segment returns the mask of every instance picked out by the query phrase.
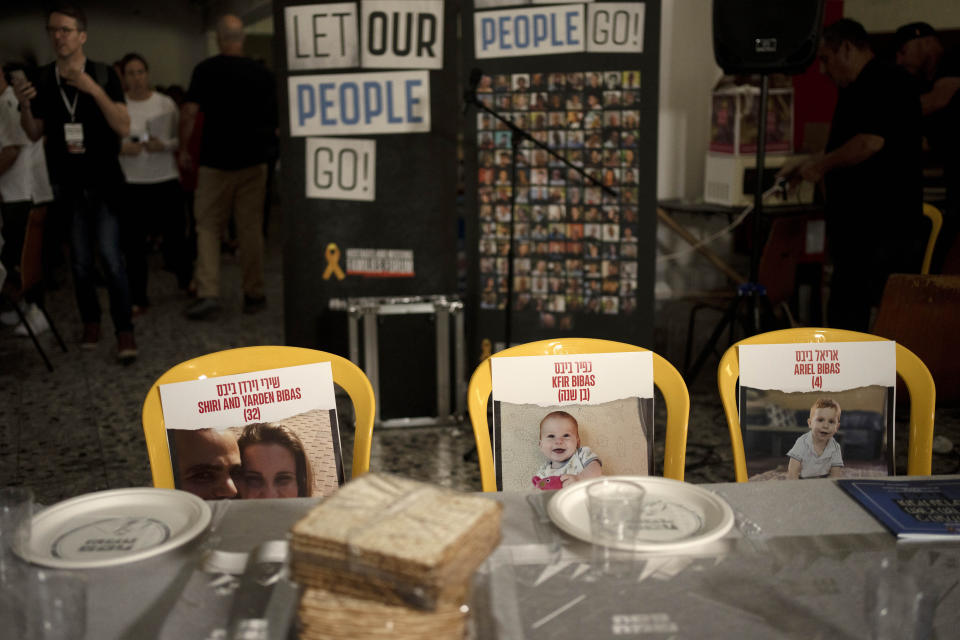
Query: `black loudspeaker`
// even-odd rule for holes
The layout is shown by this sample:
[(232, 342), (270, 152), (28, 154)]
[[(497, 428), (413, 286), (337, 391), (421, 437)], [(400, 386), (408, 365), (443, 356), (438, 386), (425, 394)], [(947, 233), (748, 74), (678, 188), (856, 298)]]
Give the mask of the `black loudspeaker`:
[(727, 74), (778, 73), (800, 73), (810, 65), (817, 53), (823, 17), (824, 0), (713, 0), (713, 24), (714, 52), (717, 63)]

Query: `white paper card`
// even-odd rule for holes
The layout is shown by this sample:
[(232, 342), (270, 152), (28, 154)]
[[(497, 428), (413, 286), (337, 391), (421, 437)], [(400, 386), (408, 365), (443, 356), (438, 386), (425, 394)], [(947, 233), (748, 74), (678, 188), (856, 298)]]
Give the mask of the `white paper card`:
[(362, 18), (361, 23), (362, 49), (361, 62), (363, 68), (396, 68), (439, 69), (443, 68), (443, 0), (412, 0), (400, 3), (393, 0), (364, 0), (361, 5)]
[[(653, 380), (651, 352), (609, 353), (549, 356), (503, 357), (491, 359), (494, 406), (493, 451), (499, 486), (504, 491), (525, 491), (533, 487), (542, 490), (556, 489), (595, 475), (645, 475), (651, 473), (653, 444)], [(547, 435), (556, 427), (573, 436), (562, 455), (553, 445), (557, 442)]]
[(508, 403), (547, 406), (573, 404), (600, 404), (626, 398), (653, 398), (652, 353), (646, 352), (605, 353), (553, 356), (502, 357), (491, 359), (494, 400)]
[(306, 143), (306, 198), (313, 198), (340, 200), (375, 201), (375, 191), (376, 141), (368, 139), (340, 138), (307, 138)]
[(479, 12), (474, 15), (475, 49), (477, 59), (558, 54), (584, 51), (586, 47), (586, 32), (584, 5), (543, 6), (496, 11)]
[(587, 52), (643, 53), (645, 3), (600, 3), (588, 5), (588, 25)]
[(287, 47), (288, 70), (296, 70), (346, 68), (359, 67), (359, 54), (356, 3), (334, 3), (284, 7), (284, 13)]
[(896, 383), (896, 358), (895, 343), (891, 341), (869, 341), (863, 342), (811, 343), (760, 345), (740, 345), (739, 350), (740, 386), (764, 390), (774, 389), (787, 392), (838, 391), (876, 385), (892, 388)]
[(329, 362), (318, 363), (160, 385), (159, 390), (166, 429), (196, 430), (208, 428), (219, 429), (239, 426), (254, 422), (273, 422), (312, 410), (327, 410), (336, 408), (331, 366)]
[(351, 74), (292, 76), (288, 78), (288, 89), (291, 136), (361, 135), (430, 132), (430, 95), (429, 72), (425, 70)]

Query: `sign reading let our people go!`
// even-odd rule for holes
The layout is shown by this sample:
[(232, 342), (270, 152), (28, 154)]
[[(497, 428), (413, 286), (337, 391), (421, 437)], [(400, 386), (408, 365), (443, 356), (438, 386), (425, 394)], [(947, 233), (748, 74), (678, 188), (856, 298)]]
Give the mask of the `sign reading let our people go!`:
[(282, 0), (274, 3), (275, 30), (280, 36), (283, 130), (287, 138), (281, 157), (287, 232), (285, 247), (286, 325), (287, 343), (307, 346), (330, 345), (330, 300), (366, 296), (402, 296), (450, 293), (455, 289), (455, 226), (451, 205), (456, 199), (456, 136), (459, 96), (456, 91), (456, 7), (452, 0), (371, 0), (301, 3)]
[(476, 15), (475, 50), (477, 59), (587, 52), (638, 53), (643, 51), (645, 3), (597, 3), (588, 5), (578, 4), (533, 7), (484, 12)]
[(463, 4), (464, 77), (477, 77), (476, 101), (522, 127), (537, 144), (525, 139), (515, 148), (509, 129), (485, 110), (466, 117), (464, 139), (465, 209), (468, 213), (468, 244), (470, 300), (475, 302), (477, 335), (468, 337), (478, 352), (486, 339), (495, 345), (567, 336), (599, 337), (646, 345), (652, 341), (654, 301), (660, 1), (608, 1), (474, 0)]

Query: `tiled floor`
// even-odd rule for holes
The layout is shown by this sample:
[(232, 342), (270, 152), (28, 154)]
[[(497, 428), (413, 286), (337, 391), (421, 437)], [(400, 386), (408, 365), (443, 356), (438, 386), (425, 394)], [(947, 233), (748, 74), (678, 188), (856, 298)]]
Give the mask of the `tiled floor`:
[[(124, 368), (115, 362), (115, 342), (105, 337), (96, 351), (85, 352), (76, 348), (80, 327), (70, 284), (50, 293), (47, 305), (68, 345), (69, 353), (60, 352), (49, 332), (41, 340), (56, 368), (49, 374), (29, 339), (15, 337), (10, 328), (0, 329), (0, 486), (27, 485), (33, 487), (40, 502), (47, 504), (89, 491), (151, 484), (151, 477), (139, 418), (143, 399), (154, 380), (172, 365), (201, 354), (232, 347), (283, 343), (281, 262), (278, 227), (268, 237), (267, 260), (268, 307), (262, 313), (250, 316), (241, 314), (240, 271), (233, 257), (224, 256), (223, 283), (225, 311), (216, 322), (190, 322), (181, 315), (188, 299), (176, 289), (173, 275), (160, 270), (159, 257), (154, 255), (150, 284), (151, 310), (135, 322), (141, 357), (132, 365)], [(449, 427), (375, 430), (371, 468), (429, 480), (460, 489), (480, 489), (477, 462), (463, 457), (472, 449), (473, 435), (468, 423)], [(687, 453), (687, 479), (696, 483), (733, 480), (729, 440), (709, 363), (691, 387), (692, 406)], [(960, 409), (938, 409), (937, 431), (960, 443)], [(956, 473), (960, 459), (955, 451), (934, 457), (935, 473)], [(350, 461), (351, 438), (344, 432), (344, 459)], [(105, 317), (104, 333), (112, 333)], [(659, 322), (671, 321), (665, 312)], [(664, 417), (661, 411), (656, 418), (661, 425)]]

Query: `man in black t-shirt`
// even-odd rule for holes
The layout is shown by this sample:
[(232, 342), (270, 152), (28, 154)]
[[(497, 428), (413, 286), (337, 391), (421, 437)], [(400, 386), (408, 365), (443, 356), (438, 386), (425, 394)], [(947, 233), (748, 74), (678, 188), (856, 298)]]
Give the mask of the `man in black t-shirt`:
[(31, 140), (44, 136), (48, 169), (57, 201), (70, 217), (71, 258), (76, 297), (84, 326), (81, 348), (95, 349), (99, 339), (101, 311), (96, 290), (95, 271), (96, 254), (100, 255), (110, 299), (110, 311), (118, 342), (118, 357), (122, 363), (130, 363), (138, 356), (133, 331), (128, 282), (119, 242), (118, 223), (114, 202), (121, 193), (123, 178), (118, 159), (121, 137), (128, 134), (129, 118), (120, 81), (110, 66), (87, 59), (83, 50), (87, 37), (85, 13), (76, 6), (60, 5), (48, 14), (46, 27), (57, 59), (42, 69), (36, 87), (29, 81), (18, 82), (15, 91), (21, 107), (21, 123)]
[(821, 70), (840, 88), (825, 152), (784, 173), (816, 183), (823, 180), (826, 194), (827, 242), (833, 266), (827, 314), (830, 327), (868, 331), (871, 307), (879, 303), (887, 276), (895, 272), (918, 272), (922, 246), (922, 186), (920, 104), (916, 85), (903, 70), (875, 59), (862, 24), (843, 18), (824, 30), (818, 53)]
[[(901, 26), (895, 34), (896, 59), (898, 64), (915, 76), (921, 83), (921, 103), (924, 131), (932, 151), (943, 166), (946, 191), (945, 221), (937, 245), (945, 250), (950, 248), (960, 228), (960, 50), (945, 50), (935, 30), (927, 23), (917, 22)], [(935, 263), (942, 252), (938, 250), (935, 254)]]
[(198, 298), (185, 312), (192, 319), (207, 318), (219, 312), (221, 232), (231, 215), (235, 216), (236, 228), (243, 279), (244, 313), (260, 311), (265, 305), (263, 269), (263, 234), (262, 225), (268, 161), (275, 139), (277, 124), (277, 104), (274, 77), (263, 65), (243, 56), (243, 23), (237, 16), (226, 15), (217, 22), (217, 36), (221, 54), (201, 62), (194, 70), (181, 115), (180, 150), (179, 158), (182, 168), (188, 169), (191, 161), (187, 147), (199, 112), (203, 117), (198, 177), (194, 203), (197, 235), (197, 260), (194, 274)]

